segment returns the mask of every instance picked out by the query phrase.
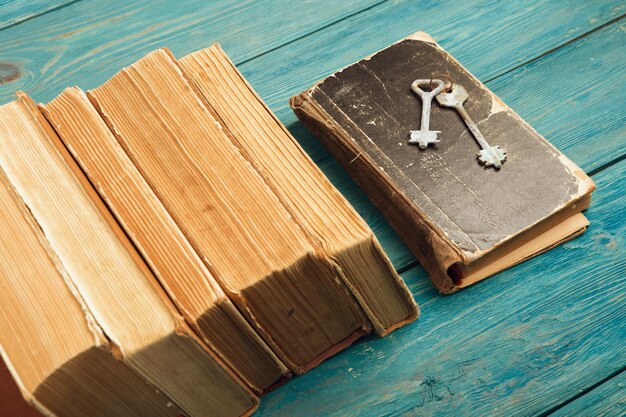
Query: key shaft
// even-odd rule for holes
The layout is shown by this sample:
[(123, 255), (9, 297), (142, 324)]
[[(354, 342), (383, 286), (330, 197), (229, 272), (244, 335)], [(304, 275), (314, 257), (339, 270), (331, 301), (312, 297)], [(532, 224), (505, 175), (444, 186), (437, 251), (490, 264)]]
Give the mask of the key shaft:
[[(434, 79), (430, 80), (426, 79), (418, 79), (411, 84), (411, 88), (414, 93), (419, 96), (422, 102), (422, 108), (420, 126), (420, 131), (414, 130), (410, 132), (410, 136), (409, 143), (418, 145), (420, 149), (425, 149), (430, 144), (441, 142), (437, 137), (438, 131), (431, 131), (429, 130), (432, 101), (434, 97), (442, 91), (445, 86), (444, 82), (438, 79)], [(435, 86), (436, 87), (429, 91), (424, 91), (419, 87), (425, 85)]]
[(478, 127), (471, 118), (467, 112), (462, 104), (457, 105), (459, 106), (455, 106), (455, 109), (459, 114), (479, 144), (482, 149), (490, 148), (490, 146), (480, 131)]
[(423, 97), (422, 100), (423, 105), (422, 106), (420, 129), (421, 132), (429, 131), (430, 118), (432, 103), (432, 97), (429, 98)]
[(482, 149), (478, 154), (479, 161), (487, 166), (494, 166), (494, 168), (499, 169), (502, 167), (502, 163), (506, 160), (506, 151), (498, 146), (490, 146), (478, 127), (471, 118), (462, 104), (468, 99), (468, 93), (461, 85), (455, 84), (451, 86), (451, 90), (439, 93), (436, 97), (439, 104), (445, 107), (454, 108), (460, 116)]

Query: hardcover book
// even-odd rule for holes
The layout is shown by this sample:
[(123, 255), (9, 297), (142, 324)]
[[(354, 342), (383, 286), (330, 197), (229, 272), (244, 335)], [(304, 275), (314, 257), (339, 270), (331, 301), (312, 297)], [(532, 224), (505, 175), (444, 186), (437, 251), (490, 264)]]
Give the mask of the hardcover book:
[(259, 404), (257, 396), (279, 385), (294, 373), (301, 374), (373, 330), (382, 336), (417, 318), (420, 310), (369, 227), (264, 104), (217, 44), (177, 61), (166, 48), (154, 51), (91, 91), (69, 88), (49, 103), (37, 106), (27, 95), (18, 92), (16, 101), (0, 107), (0, 222), (5, 231), (0, 238), (0, 351), (23, 397), (46, 416), (239, 416), (251, 414)]
[(0, 107), (0, 180), (2, 208), (0, 222), (3, 226), (0, 270), (0, 351), (26, 397), (48, 415), (75, 416), (175, 416), (182, 412), (188, 417), (220, 415), (236, 417), (250, 413), (259, 401), (185, 323), (148, 268), (32, 100), (19, 92), (16, 101)]
[[(435, 285), (444, 293), (450, 293), (534, 256), (582, 233), (589, 223), (581, 212), (589, 205), (594, 183), (582, 170), (556, 149), (425, 33), (419, 32), (332, 75), (291, 99), (291, 105), (297, 115), (327, 146), (385, 216), (430, 275)], [(430, 146), (414, 146), (411, 133), (420, 129), (423, 102), (412, 87), (417, 80), (426, 80), (422, 88), (427, 91), (436, 88), (439, 77), (445, 85), (442, 96), (431, 101), (430, 128), (438, 133), (438, 142)], [(482, 147), (464, 118), (471, 118), (486, 141), (507, 153), (500, 168), (483, 164), (479, 152)], [(463, 107), (467, 114), (446, 106), (441, 98), (453, 91), (460, 91), (459, 86), (467, 93)]]
[(263, 392), (287, 375), (288, 371), (249, 324), (226, 295), (214, 277), (152, 189), (132, 162), (82, 90), (75, 87), (67, 89), (49, 103), (40, 107), (60, 138), (71, 153), (123, 228), (151, 267), (159, 281), (188, 323), (241, 378), (257, 393)]
[(370, 324), (329, 260), (316, 251), (275, 194), (236, 146), (230, 141), (223, 126), (211, 114), (168, 50), (161, 49), (153, 52), (118, 73), (101, 86), (87, 92), (88, 96), (136, 167), (156, 194), (197, 252), (210, 267), (225, 292), (279, 358), (292, 372), (301, 373), (367, 332)]
[(387, 258), (372, 231), (340, 193), (324, 175), (250, 86), (218, 44), (186, 56), (180, 62), (185, 74), (191, 79), (206, 101), (208, 107), (222, 124), (227, 134), (261, 175), (305, 233), (312, 245), (332, 263), (339, 276), (351, 291), (379, 335), (383, 335), (417, 318), (418, 308), (410, 292)]

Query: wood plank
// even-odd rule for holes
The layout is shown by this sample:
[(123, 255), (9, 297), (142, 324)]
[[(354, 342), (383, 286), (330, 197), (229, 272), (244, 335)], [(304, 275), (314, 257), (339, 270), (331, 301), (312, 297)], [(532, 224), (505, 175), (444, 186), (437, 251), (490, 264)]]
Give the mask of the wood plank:
[(626, 372), (622, 371), (620, 374), (612, 378), (580, 397), (549, 415), (555, 417), (572, 417), (584, 415), (590, 416), (617, 417), (626, 415)]
[(0, 55), (7, 72), (13, 80), (0, 86), (0, 103), (11, 101), (16, 90), (21, 89), (39, 101), (50, 101), (65, 87), (78, 85), (84, 89), (96, 88), (123, 67), (131, 64), (152, 50), (166, 46), (179, 56), (208, 46), (218, 39), (232, 54), (233, 59), (242, 61), (301, 37), (376, 3), (381, 0), (325, 0), (324, 8), (312, 1), (268, 0), (244, 1), (234, 0), (212, 1), (192, 0), (175, 3), (165, 0), (142, 2), (84, 0), (4, 30), (0, 39)]
[[(282, 91), (282, 86), (270, 80), (289, 70), (294, 76), (315, 69), (319, 75), (304, 78), (306, 85), (361, 57), (419, 29), (429, 30), (465, 63), (467, 57), (480, 57), (470, 69), (481, 77), (498, 74), (620, 15), (626, 7), (617, 0), (586, 2), (557, 0), (494, 4), (485, 0), (471, 0), (448, 10), (439, 3), (403, 1), (382, 3), (374, 8), (377, 0), (326, 0), (323, 8), (317, 2), (259, 1), (242, 3), (235, 0), (216, 2), (187, 1), (178, 4), (173, 16), (171, 4), (164, 0), (140, 4), (114, 0), (103, 2), (85, 0), (6, 30), (0, 42), (0, 53), (7, 63), (18, 69), (19, 79), (0, 87), (0, 102), (10, 101), (14, 90), (22, 89), (40, 101), (49, 101), (63, 88), (71, 84), (91, 89), (103, 82), (123, 66), (128, 65), (156, 47), (167, 46), (180, 56), (219, 40), (235, 62), (239, 63), (338, 21), (335, 25), (294, 43), (299, 55), (295, 61), (273, 62), (268, 91)], [(551, 25), (543, 24), (546, 14), (552, 15)], [(365, 8), (366, 12), (340, 20)], [(493, 26), (492, 22), (507, 22)]]
[(418, 416), (443, 415), (534, 415), (548, 410), (625, 366), (626, 362), (623, 340), (626, 333), (626, 249), (624, 243), (626, 225), (623, 221), (626, 183), (626, 160), (594, 175), (598, 185), (593, 205), (587, 212), (592, 227), (583, 236), (452, 296), (439, 296), (429, 283), (422, 268), (416, 267), (403, 275), (423, 310), (421, 318), (413, 325), (400, 329), (385, 339), (369, 338), (265, 397), (258, 415)]
[(559, 49), (535, 62), (530, 63), (487, 84), (537, 130), (588, 173), (625, 154), (624, 141), (626, 134), (626, 78), (623, 73), (626, 60), (626, 21), (622, 20)]
[[(566, 46), (533, 62), (494, 80), (487, 85), (556, 146), (588, 172), (624, 154), (623, 139), (626, 135), (626, 81), (622, 73), (623, 63), (626, 59), (626, 22), (620, 21)], [(376, 233), (395, 266), (401, 270), (416, 262), (408, 250), (398, 239), (378, 212), (340, 166), (296, 118), (291, 109), (283, 106), (277, 113), (304, 147), (309, 151), (324, 172), (365, 218)], [(607, 105), (606, 89), (615, 86), (611, 105)], [(566, 74), (567, 88), (563, 88), (563, 82), (559, 78)], [(595, 152), (588, 152), (592, 143)], [(274, 101), (274, 107), (281, 106)]]
[(39, 0), (35, 1), (13, 0), (2, 0), (0, 3), (0, 30), (17, 24), (23, 21), (27, 20), (72, 3), (78, 0)]
[[(439, 3), (403, 0), (387, 3), (346, 19), (326, 30), (320, 31), (242, 66), (241, 70), (264, 99), (274, 106), (277, 97), (286, 97), (307, 88), (315, 81), (323, 78), (402, 38), (419, 30), (427, 31), (448, 51), (481, 80), (489, 80), (565, 43), (626, 13), (626, 4), (620, 1), (607, 0), (591, 2), (539, 0), (528, 2), (486, 2), (478, 0), (468, 0), (453, 8), (446, 8)], [(225, 48), (227, 53), (235, 55), (236, 51)], [(546, 24), (546, 16), (550, 16), (550, 24)], [(266, 75), (269, 70), (274, 77)]]

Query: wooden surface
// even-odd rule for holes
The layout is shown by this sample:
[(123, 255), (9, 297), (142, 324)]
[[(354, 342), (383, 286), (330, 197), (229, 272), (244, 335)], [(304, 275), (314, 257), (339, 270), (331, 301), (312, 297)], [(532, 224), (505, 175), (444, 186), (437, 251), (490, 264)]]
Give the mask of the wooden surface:
[[(370, 1), (184, 1), (175, 6), (166, 1), (140, 2), (82, 0), (70, 1), (0, 3), (0, 103), (9, 102), (15, 90), (23, 89), (39, 101), (48, 101), (69, 84), (91, 89), (157, 46), (169, 46), (178, 57), (219, 40), (246, 77), (316, 161), (373, 228), (398, 269), (402, 272), (423, 311), (419, 320), (385, 338), (370, 337), (264, 397), (258, 416), (500, 415), (624, 415), (623, 370), (626, 364), (626, 253), (625, 246), (626, 140), (626, 26), (624, 1), (542, 0), (514, 2), (467, 0), (462, 2)], [(587, 214), (592, 225), (582, 237), (452, 296), (439, 296), (422, 270), (360, 190), (288, 109), (287, 99), (319, 79), (417, 30), (426, 30), (524, 118), (591, 175), (599, 185)]]

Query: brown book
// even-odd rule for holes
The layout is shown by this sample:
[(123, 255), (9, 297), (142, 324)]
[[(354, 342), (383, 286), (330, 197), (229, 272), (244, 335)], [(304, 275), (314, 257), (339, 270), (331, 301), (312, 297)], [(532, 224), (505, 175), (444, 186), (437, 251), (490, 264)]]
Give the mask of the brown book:
[(288, 371), (233, 305), (166, 209), (132, 162), (82, 90), (75, 88), (69, 88), (48, 104), (40, 107), (59, 136), (147, 262), (160, 282), (189, 324), (251, 388), (260, 393), (277, 383)]
[[(2, 171), (0, 171), (0, 220), (3, 230), (0, 236), (0, 350), (7, 366), (2, 369), (1, 410), (3, 416), (39, 415), (29, 404), (46, 416), (106, 416), (117, 415), (174, 417), (181, 411), (169, 398), (144, 380), (123, 361), (117, 360), (114, 345), (107, 338), (69, 280), (68, 274), (28, 209)], [(1, 120), (6, 120), (7, 106), (0, 109)]]
[(358, 305), (340, 280), (334, 265), (316, 251), (275, 194), (229, 139), (223, 128), (208, 110), (185, 77), (174, 58), (165, 50), (157, 50), (117, 74), (101, 86), (86, 93), (126, 153), (187, 239), (227, 294), (281, 360), (294, 372), (300, 373), (347, 345), (369, 330), (369, 324)]
[(180, 60), (185, 75), (193, 81), (211, 112), (220, 121), (227, 135), (275, 193), (301, 228), (314, 248), (331, 262), (344, 283), (348, 286), (379, 334), (384, 335), (417, 317), (418, 309), (408, 289), (391, 264), (371, 230), (344, 198), (317, 167), (286, 129), (267, 107), (239, 72), (217, 44), (209, 48), (191, 54)]
[(6, 360), (26, 398), (47, 412), (67, 416), (100, 416), (121, 415), (144, 416), (174, 416), (182, 411), (187, 417), (221, 415), (239, 416), (250, 413), (257, 405), (257, 399), (241, 382), (186, 325), (130, 242), (34, 103), (19, 92), (17, 101), (0, 107), (0, 164), (2, 184), (8, 209), (3, 211), (2, 225), (13, 232), (2, 236), (9, 251), (2, 250), (2, 284), (11, 291), (2, 291), (0, 344)]
[[(421, 31), (332, 75), (291, 100), (292, 107), (300, 119), (322, 140), (381, 211), (428, 272), (436, 286), (443, 292), (448, 293), (471, 284), (544, 251), (583, 232), (589, 223), (581, 213), (588, 205), (594, 185), (584, 172), (551, 145), (426, 34)], [(438, 79), (446, 81), (446, 92), (456, 84), (464, 87), (468, 94), (464, 107), (491, 145), (498, 145), (509, 153), (500, 170), (482, 165), (476, 157), (480, 148), (466, 125), (454, 109), (441, 106), (433, 99), (430, 115), (430, 130), (439, 131), (440, 143), (421, 149), (408, 143), (411, 131), (420, 129), (421, 100), (410, 88), (415, 79)]]

